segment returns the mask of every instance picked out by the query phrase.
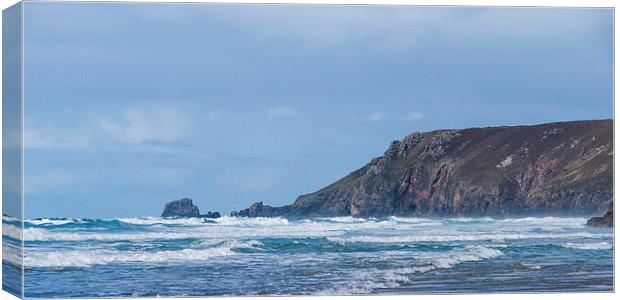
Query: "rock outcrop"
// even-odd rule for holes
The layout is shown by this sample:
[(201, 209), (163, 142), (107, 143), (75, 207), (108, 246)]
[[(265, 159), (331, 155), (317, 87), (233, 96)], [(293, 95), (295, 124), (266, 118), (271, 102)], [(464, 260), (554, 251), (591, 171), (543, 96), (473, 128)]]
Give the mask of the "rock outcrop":
[(298, 197), (293, 204), (280, 207), (272, 207), (259, 202), (232, 215), (253, 217), (264, 216), (312, 217), (317, 216), (476, 216), (586, 215), (601, 214), (613, 203), (613, 120), (595, 120), (552, 123), (532, 126), (510, 126), (436, 131), (410, 134), (401, 141), (393, 141), (383, 156), (372, 159), (367, 165), (319, 191)]
[(596, 227), (602, 227), (609, 228), (613, 227), (614, 222), (613, 215), (613, 210), (609, 210), (604, 216), (600, 217), (594, 217), (588, 220), (586, 225)]
[(201, 215), (198, 206), (194, 205), (191, 199), (187, 198), (182, 199), (173, 201), (166, 204), (163, 212), (161, 217), (168, 218), (190, 218), (194, 217), (215, 218), (219, 218), (220, 216), (219, 212), (213, 212), (209, 211), (206, 215)]

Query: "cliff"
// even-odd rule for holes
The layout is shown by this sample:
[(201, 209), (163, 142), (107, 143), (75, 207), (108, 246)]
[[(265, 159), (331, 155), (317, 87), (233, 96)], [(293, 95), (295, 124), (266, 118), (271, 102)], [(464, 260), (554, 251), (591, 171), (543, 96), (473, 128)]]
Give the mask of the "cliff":
[(310, 217), (316, 216), (484, 216), (569, 215), (599, 215), (607, 211), (613, 200), (613, 120), (596, 120), (552, 123), (532, 126), (510, 126), (437, 131), (410, 134), (401, 141), (393, 141), (383, 156), (372, 159), (368, 164), (330, 185), (316, 192), (298, 197), (293, 204), (281, 207), (272, 207), (259, 202), (232, 215), (253, 217), (266, 216)]
[(183, 199), (172, 201), (166, 204), (162, 213), (161, 217), (168, 218), (190, 218), (194, 217), (215, 218), (219, 218), (220, 214), (217, 212), (213, 212), (209, 211), (208, 213), (204, 215), (200, 214), (199, 208), (193, 204), (192, 200), (188, 198), (183, 198)]

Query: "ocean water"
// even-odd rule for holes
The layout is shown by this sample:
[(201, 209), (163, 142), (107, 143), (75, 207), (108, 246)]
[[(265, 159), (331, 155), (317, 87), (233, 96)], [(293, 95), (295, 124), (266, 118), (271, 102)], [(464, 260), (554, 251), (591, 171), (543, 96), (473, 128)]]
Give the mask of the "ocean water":
[[(148, 217), (111, 219), (34, 219), (26, 221), (24, 231), (25, 249), (24, 260), (26, 297), (47, 297), (197, 296), (214, 295), (319, 295), (452, 293), (533, 292), (613, 291), (613, 230), (585, 227), (585, 218), (529, 218), (496, 220), (489, 218), (428, 219), (395, 217), (364, 219), (345, 217), (289, 220), (281, 218), (247, 218), (225, 217), (213, 220), (193, 219), (166, 219)], [(20, 235), (17, 221), (4, 217), (3, 222), (4, 246), (14, 247)], [(20, 268), (19, 257), (3, 257), (3, 269)]]

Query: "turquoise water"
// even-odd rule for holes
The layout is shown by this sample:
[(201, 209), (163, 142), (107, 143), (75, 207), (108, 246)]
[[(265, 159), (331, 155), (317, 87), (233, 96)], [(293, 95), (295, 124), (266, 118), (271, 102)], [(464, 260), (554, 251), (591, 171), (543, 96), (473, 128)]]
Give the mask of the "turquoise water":
[[(488, 218), (443, 220), (393, 217), (374, 219), (360, 219), (348, 217), (289, 220), (281, 218), (246, 218), (224, 217), (216, 220), (186, 219), (173, 220), (150, 217), (118, 219), (35, 219), (26, 221), (24, 230), (25, 250), (24, 260), (26, 297), (200, 296), (214, 295), (322, 295), (432, 293), (613, 291), (613, 230), (586, 227), (584, 218), (530, 218), (495, 220)], [(4, 245), (11, 247), (20, 235), (18, 223), (5, 217), (3, 221)], [(18, 257), (3, 257), (3, 269), (9, 271), (20, 266)]]

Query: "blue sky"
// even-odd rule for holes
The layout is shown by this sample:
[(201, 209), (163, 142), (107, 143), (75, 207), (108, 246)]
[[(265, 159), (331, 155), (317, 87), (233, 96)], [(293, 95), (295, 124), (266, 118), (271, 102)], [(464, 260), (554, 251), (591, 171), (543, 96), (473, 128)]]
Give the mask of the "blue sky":
[(109, 217), (159, 215), (165, 202), (183, 197), (193, 198), (202, 211), (217, 210), (226, 213), (246, 207), (258, 199), (273, 205), (291, 204), (298, 195), (318, 190), (382, 154), (390, 142), (412, 132), (436, 129), (543, 123), (552, 121), (612, 118), (612, 9), (430, 7), (374, 6), (154, 4), (136, 3), (34, 3), (25, 4), (25, 217)]

